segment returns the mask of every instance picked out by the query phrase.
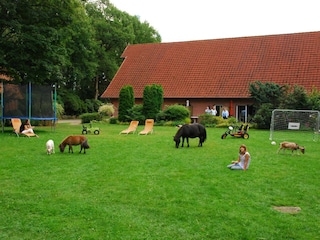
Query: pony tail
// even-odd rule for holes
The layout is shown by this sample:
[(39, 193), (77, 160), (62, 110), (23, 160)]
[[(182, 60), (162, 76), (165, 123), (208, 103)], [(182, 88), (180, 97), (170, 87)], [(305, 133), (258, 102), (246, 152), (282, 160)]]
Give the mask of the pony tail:
[(203, 140), (203, 142), (206, 140), (207, 136), (206, 128), (201, 124), (197, 125), (199, 126), (199, 130), (202, 136)]

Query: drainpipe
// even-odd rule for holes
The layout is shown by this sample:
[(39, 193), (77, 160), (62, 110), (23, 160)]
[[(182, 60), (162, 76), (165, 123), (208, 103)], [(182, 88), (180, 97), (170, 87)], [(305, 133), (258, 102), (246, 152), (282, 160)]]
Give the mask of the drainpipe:
[(229, 107), (229, 114), (230, 116), (234, 116), (233, 102), (233, 100), (230, 100)]

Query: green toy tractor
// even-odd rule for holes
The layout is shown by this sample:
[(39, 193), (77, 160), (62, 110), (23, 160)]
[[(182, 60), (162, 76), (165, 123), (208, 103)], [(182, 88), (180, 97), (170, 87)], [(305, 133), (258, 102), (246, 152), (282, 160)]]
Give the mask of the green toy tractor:
[(96, 127), (92, 127), (92, 126), (91, 122), (88, 128), (87, 126), (83, 125), (82, 134), (88, 134), (95, 133), (93, 134), (98, 135), (100, 132), (100, 128)]

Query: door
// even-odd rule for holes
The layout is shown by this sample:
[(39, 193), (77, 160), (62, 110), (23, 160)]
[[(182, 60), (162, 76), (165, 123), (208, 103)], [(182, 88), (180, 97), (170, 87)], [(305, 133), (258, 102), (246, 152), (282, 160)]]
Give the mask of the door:
[(248, 119), (248, 109), (247, 105), (238, 105), (236, 111), (237, 109), (236, 116), (237, 120), (240, 122), (246, 123)]

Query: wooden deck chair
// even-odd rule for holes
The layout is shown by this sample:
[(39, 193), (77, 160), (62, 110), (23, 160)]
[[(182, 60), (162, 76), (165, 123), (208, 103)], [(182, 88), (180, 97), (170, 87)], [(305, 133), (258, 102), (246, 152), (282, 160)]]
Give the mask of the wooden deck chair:
[(131, 120), (129, 127), (126, 129), (120, 132), (119, 134), (127, 134), (132, 133), (134, 134), (136, 130), (139, 123), (139, 121), (134, 121), (136, 120), (132, 121)]
[(151, 134), (153, 133), (154, 119), (146, 119), (145, 124), (144, 130), (140, 131), (139, 134), (140, 135), (146, 135), (150, 133)]
[(19, 135), (21, 135), (29, 137), (33, 136), (37, 136), (36, 134), (32, 133), (21, 133), (20, 131), (21, 123), (22, 125), (21, 119), (17, 118), (12, 118), (11, 121), (14, 131), (19, 138)]

